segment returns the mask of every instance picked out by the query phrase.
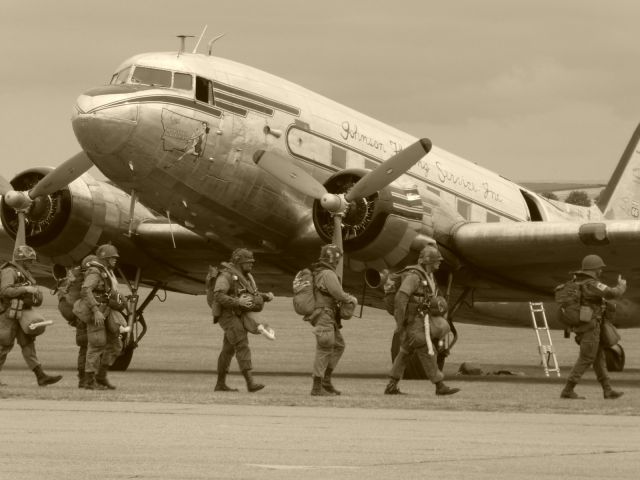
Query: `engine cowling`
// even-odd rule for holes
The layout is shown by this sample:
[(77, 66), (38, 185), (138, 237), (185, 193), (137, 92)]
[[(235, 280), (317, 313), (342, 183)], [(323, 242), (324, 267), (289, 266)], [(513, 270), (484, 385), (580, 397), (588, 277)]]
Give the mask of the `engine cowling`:
[[(35, 248), (40, 256), (46, 257), (53, 263), (68, 266), (75, 264), (92, 251), (99, 242), (111, 241), (121, 250), (126, 251), (133, 248), (132, 240), (123, 235), (129, 228), (130, 196), (110, 184), (96, 180), (90, 174), (84, 174), (64, 188), (50, 195), (37, 197), (25, 217), (25, 230), (27, 244)], [(35, 168), (20, 173), (10, 182), (17, 191), (29, 190), (52, 169), (48, 168)], [(18, 219), (16, 211), (2, 202), (0, 214), (3, 226), (9, 235), (15, 238), (18, 227)], [(135, 210), (133, 222), (137, 224), (141, 221), (155, 217), (149, 210), (138, 204)]]
[[(343, 244), (350, 270), (361, 271), (371, 268), (379, 271), (399, 265), (413, 252), (415, 255), (416, 247), (415, 242), (424, 236), (423, 211), (421, 198), (416, 187), (403, 187), (392, 184), (369, 196), (352, 202), (347, 210), (343, 219)], [(361, 178), (368, 172), (363, 169), (348, 169), (331, 176), (324, 185), (330, 193), (345, 193)], [(333, 235), (333, 224), (331, 213), (322, 208), (319, 201), (315, 201), (313, 208), (313, 219), (316, 230), (324, 241), (330, 242)]]

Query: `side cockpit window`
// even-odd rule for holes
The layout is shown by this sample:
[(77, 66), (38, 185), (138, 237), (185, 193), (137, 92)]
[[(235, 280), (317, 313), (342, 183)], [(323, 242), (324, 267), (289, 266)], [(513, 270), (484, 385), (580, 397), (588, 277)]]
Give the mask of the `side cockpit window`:
[(177, 89), (188, 90), (192, 90), (192, 75), (183, 73), (175, 72), (174, 75), (173, 87)]
[(202, 77), (196, 76), (196, 100), (213, 105), (214, 102), (212, 86), (212, 82)]
[(113, 85), (117, 85), (126, 83), (128, 79), (131, 68), (130, 66), (127, 67), (114, 74), (111, 80), (111, 84)]
[(142, 84), (159, 87), (171, 87), (172, 75), (171, 71), (152, 68), (136, 66), (131, 79), (131, 83), (136, 84)]

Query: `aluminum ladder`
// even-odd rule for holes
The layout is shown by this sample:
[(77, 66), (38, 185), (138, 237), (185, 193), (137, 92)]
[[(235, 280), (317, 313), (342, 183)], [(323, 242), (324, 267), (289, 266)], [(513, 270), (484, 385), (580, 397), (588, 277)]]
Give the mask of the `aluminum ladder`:
[[(550, 372), (556, 372), (558, 377), (562, 376), (558, 365), (554, 346), (553, 346), (544, 306), (543, 302), (529, 302), (532, 321), (538, 344), (538, 348), (545, 375), (549, 377)], [(541, 331), (546, 332), (546, 335), (541, 333)]]

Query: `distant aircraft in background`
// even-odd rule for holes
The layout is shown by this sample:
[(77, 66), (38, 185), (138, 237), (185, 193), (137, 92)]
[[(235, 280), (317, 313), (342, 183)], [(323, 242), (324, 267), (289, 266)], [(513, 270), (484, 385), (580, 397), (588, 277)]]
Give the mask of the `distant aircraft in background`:
[[(640, 326), (640, 223), (638, 219), (638, 130), (609, 182), (599, 207), (579, 207), (547, 199), (484, 168), (297, 85), (254, 68), (208, 54), (190, 53), (181, 48), (178, 52), (146, 53), (127, 59), (116, 69), (108, 83), (79, 95), (71, 122), (82, 151), (56, 168), (31, 168), (2, 183), (2, 232), (0, 248), (6, 259), (11, 256), (14, 238), (35, 248), (46, 267), (70, 267), (102, 243), (111, 242), (120, 250), (120, 268), (131, 289), (129, 322), (136, 327), (127, 337), (118, 367), (127, 368), (133, 351), (147, 328), (142, 312), (160, 289), (202, 295), (208, 266), (228, 259), (231, 250), (242, 245), (254, 251), (258, 259), (255, 271), (262, 287), (280, 295), (290, 295), (293, 274), (316, 259), (321, 245), (333, 241), (345, 249), (343, 283), (367, 305), (381, 307), (384, 274), (415, 262), (421, 248), (436, 241), (446, 260), (438, 275), (450, 301), (450, 320), (496, 325), (530, 326), (530, 316), (513, 317), (512, 307), (520, 302), (550, 300), (554, 285), (563, 282), (585, 254), (595, 253), (603, 257), (611, 270), (628, 278), (630, 288), (617, 313), (619, 326)], [(110, 181), (95, 180), (86, 171), (94, 164)], [(146, 299), (138, 301), (139, 285), (152, 287)]]

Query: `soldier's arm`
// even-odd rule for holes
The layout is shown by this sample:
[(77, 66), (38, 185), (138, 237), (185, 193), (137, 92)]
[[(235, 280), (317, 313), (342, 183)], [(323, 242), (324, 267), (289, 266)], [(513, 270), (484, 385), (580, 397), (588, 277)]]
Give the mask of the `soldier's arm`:
[(328, 270), (326, 270), (319, 281), (322, 282), (324, 287), (329, 294), (338, 302), (353, 303), (357, 304), (357, 299), (352, 295), (344, 291), (336, 274)]
[(21, 285), (16, 285), (17, 277), (15, 271), (10, 268), (6, 268), (2, 270), (0, 282), (0, 296), (7, 298), (16, 298), (26, 294), (29, 290), (27, 286)]
[(394, 316), (398, 329), (402, 328), (405, 322), (405, 316), (406, 310), (410, 297), (416, 290), (418, 288), (420, 279), (414, 274), (408, 274), (403, 280), (394, 299)]
[(227, 274), (221, 273), (217, 278), (214, 287), (214, 300), (219, 303), (223, 307), (230, 308), (234, 308), (239, 306), (239, 299), (228, 294), (231, 289), (231, 283), (229, 278)]
[(88, 270), (85, 276), (80, 292), (80, 296), (86, 303), (93, 312), (98, 308), (99, 304), (92, 291), (97, 287), (98, 287), (101, 281), (101, 275), (96, 271)]
[(589, 293), (598, 295), (607, 300), (610, 300), (619, 298), (625, 293), (626, 289), (626, 281), (621, 281), (614, 287), (610, 287), (605, 284), (601, 282), (590, 282), (585, 285), (586, 293), (589, 294)]

